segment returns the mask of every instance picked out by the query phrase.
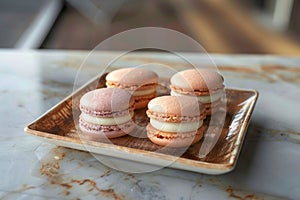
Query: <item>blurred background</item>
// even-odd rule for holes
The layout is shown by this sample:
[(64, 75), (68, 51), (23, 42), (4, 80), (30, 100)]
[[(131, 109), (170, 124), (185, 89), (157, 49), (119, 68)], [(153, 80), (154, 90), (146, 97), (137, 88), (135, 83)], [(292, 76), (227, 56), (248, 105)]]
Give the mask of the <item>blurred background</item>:
[[(43, 49), (91, 50), (99, 43), (110, 36), (129, 29), (147, 26), (164, 27), (179, 31), (190, 36), (202, 44), (209, 53), (220, 53), (231, 54), (235, 53), (250, 54), (300, 55), (300, 0), (173, 0), (64, 0), (28, 0), (24, 1), (16, 0), (0, 0), (0, 48)], [(190, 48), (182, 46), (183, 51)]]

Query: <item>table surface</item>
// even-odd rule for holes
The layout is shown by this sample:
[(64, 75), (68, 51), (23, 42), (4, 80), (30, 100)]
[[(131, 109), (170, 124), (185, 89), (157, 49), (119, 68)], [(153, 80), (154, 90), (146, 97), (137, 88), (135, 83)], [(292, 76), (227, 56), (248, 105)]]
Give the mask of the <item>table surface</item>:
[[(28, 51), (0, 50), (0, 90), (1, 94), (0, 163), (1, 178), (0, 185), (0, 199), (93, 199), (97, 197), (103, 199), (279, 199), (300, 199), (300, 128), (299, 124), (300, 114), (300, 58), (248, 55), (209, 55), (218, 66), (226, 81), (226, 87), (254, 89), (259, 91), (259, 96), (235, 170), (227, 174), (215, 176), (165, 168), (149, 173), (131, 174), (114, 170), (102, 164), (87, 152), (60, 147), (45, 142), (23, 132), (23, 128), (68, 95), (72, 93), (73, 89), (87, 81), (102, 71), (107, 61), (114, 58), (118, 54), (114, 52), (98, 52), (86, 59), (89, 52), (81, 51)], [(119, 59), (112, 64), (114, 68), (133, 66), (151, 62), (163, 64), (180, 69), (185, 63), (171, 55), (147, 52), (149, 53), (132, 53), (124, 59)], [(183, 53), (184, 58), (205, 63), (207, 56), (202, 54), (188, 53)]]

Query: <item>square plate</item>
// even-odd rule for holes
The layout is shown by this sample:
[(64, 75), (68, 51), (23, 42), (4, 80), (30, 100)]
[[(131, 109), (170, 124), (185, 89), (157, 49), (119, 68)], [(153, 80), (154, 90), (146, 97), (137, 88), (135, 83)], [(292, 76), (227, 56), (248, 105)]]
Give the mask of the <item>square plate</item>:
[[(170, 148), (166, 151), (159, 151), (160, 147), (154, 144), (145, 137), (136, 137), (129, 135), (107, 141), (92, 141), (86, 140), (82, 141), (79, 137), (80, 131), (76, 126), (80, 112), (79, 107), (79, 101), (82, 95), (91, 90), (98, 88), (105, 87), (105, 76), (95, 78), (52, 108), (39, 118), (25, 128), (26, 132), (55, 144), (66, 147), (77, 149), (115, 158), (160, 166), (168, 166), (168, 167), (209, 174), (222, 174), (233, 170), (236, 164), (250, 119), (253, 110), (258, 97), (257, 91), (251, 90), (226, 89), (227, 109), (224, 126), (212, 123), (214, 130), (218, 130), (221, 135), (211, 150), (205, 157), (201, 156), (199, 152), (205, 138), (213, 134), (206, 132), (202, 140), (196, 144), (191, 146), (179, 156), (176, 156), (176, 149)], [(135, 120), (137, 124), (143, 127), (147, 124), (148, 119), (145, 113), (146, 109), (142, 109), (135, 112)], [(158, 95), (168, 94), (168, 81), (161, 80), (161, 84), (158, 89)], [(136, 130), (134, 134), (146, 135), (145, 127), (142, 129)]]

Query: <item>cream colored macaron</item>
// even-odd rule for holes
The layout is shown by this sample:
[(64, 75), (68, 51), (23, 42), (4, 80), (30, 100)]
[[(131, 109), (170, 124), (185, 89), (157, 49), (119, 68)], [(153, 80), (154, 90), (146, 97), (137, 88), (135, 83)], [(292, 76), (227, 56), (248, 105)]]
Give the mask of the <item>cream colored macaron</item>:
[(172, 76), (170, 81), (171, 83), (170, 87), (172, 96), (192, 96), (197, 98), (199, 102), (205, 104), (207, 114), (211, 114), (212, 108), (219, 106), (221, 98), (224, 94), (224, 79), (221, 74), (220, 74), (214, 70), (210, 69), (188, 69), (190, 70), (185, 70), (177, 73)]
[(147, 114), (150, 119), (150, 122), (147, 127), (147, 135), (150, 140), (154, 143), (162, 146), (175, 147), (183, 147), (191, 145), (199, 141), (203, 136), (203, 120), (206, 116), (204, 106), (201, 106), (196, 99), (188, 97), (180, 96), (163, 96), (152, 99), (149, 103), (148, 106)]

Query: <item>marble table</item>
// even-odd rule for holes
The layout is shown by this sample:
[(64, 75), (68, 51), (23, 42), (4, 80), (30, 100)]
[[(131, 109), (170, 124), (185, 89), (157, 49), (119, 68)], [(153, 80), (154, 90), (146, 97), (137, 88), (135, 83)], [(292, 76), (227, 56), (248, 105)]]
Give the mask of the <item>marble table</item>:
[[(0, 91), (1, 95), (0, 162), (0, 199), (142, 199), (300, 199), (300, 108), (299, 104), (300, 96), (300, 58), (250, 55), (210, 55), (212, 59), (219, 67), (220, 72), (224, 75), (227, 87), (244, 88), (258, 90), (260, 95), (252, 117), (238, 162), (235, 170), (227, 174), (214, 176), (167, 168), (148, 173), (131, 174), (114, 170), (102, 164), (87, 152), (60, 147), (45, 142), (23, 132), (23, 128), (61, 100), (73, 92), (75, 78), (79, 69), (89, 52), (81, 51), (28, 51), (0, 50)], [(114, 67), (122, 67), (150, 61), (167, 64), (173, 66), (182, 64), (168, 56), (158, 53), (149, 53), (133, 53), (127, 61), (114, 63)], [(94, 57), (85, 61), (84, 67), (80, 70), (82, 79), (79, 85), (88, 80), (97, 74), (104, 60), (114, 57), (115, 52), (98, 52), (99, 57)], [(185, 58), (198, 59), (204, 55), (184, 53)]]

